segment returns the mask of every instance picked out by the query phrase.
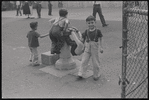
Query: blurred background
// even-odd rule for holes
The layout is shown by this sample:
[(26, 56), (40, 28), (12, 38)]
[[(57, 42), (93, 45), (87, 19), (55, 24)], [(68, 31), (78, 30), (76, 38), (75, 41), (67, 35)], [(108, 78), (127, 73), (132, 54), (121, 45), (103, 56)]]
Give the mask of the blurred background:
[[(69, 8), (81, 8), (92, 7), (93, 5), (93, 1), (51, 1), (51, 2), (53, 6), (52, 8), (58, 8), (62, 6), (62, 7)], [(2, 5), (1, 8), (2, 6), (2, 11), (11, 10), (15, 10), (16, 8), (16, 1), (2, 1)], [(102, 3), (102, 7), (114, 7), (112, 8), (118, 7), (122, 7), (122, 1), (101, 1)], [(42, 4), (42, 8), (48, 8), (48, 1), (43, 1)], [(34, 3), (34, 7), (35, 9), (35, 5)], [(23, 0), (22, 2), (24, 2)]]

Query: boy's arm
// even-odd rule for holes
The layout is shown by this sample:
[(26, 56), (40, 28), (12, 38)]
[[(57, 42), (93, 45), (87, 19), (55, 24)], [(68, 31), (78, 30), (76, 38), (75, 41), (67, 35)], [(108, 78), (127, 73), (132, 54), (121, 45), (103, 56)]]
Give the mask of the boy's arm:
[(68, 27), (68, 23), (66, 23), (63, 30), (65, 32)]
[(102, 37), (99, 37), (99, 44), (100, 52), (103, 53), (103, 49), (102, 42)]
[(100, 44), (99, 42), (100, 48), (103, 48), (102, 43), (102, 37), (99, 37), (99, 40)]
[(100, 52), (103, 53), (103, 48), (102, 41), (103, 43), (102, 38), (103, 36), (100, 30), (98, 30), (98, 36), (99, 38), (98, 39)]
[(69, 22), (70, 21), (66, 20), (65, 23), (63, 31), (63, 33), (66, 33), (66, 29), (68, 28)]
[(53, 24), (54, 23), (56, 19), (50, 19), (49, 22), (51, 22)]
[(85, 39), (86, 35), (86, 30), (83, 34), (82, 32), (82, 38), (81, 40), (84, 44), (86, 37)]
[(49, 35), (49, 33), (46, 34), (38, 36), (41, 38), (43, 38)]
[(79, 39), (82, 43), (83, 41), (82, 33), (79, 31), (78, 30)]

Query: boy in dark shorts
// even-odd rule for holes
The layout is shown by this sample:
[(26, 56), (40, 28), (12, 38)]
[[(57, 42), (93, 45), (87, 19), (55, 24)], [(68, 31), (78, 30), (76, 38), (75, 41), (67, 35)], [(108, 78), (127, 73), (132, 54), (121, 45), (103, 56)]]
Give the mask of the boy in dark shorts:
[(32, 22), (31, 21), (30, 26), (32, 30), (28, 32), (27, 36), (28, 40), (28, 45), (31, 52), (30, 58), (30, 62), (32, 62), (33, 66), (37, 66), (40, 65), (38, 61), (38, 54), (37, 47), (39, 47), (39, 43), (38, 38), (40, 37), (41, 38), (45, 37), (49, 35), (49, 33), (48, 33), (44, 35), (40, 35), (40, 34), (36, 32), (38, 26), (38, 22)]
[(88, 24), (88, 29), (86, 30), (85, 31), (82, 35), (83, 41), (85, 44), (85, 49), (83, 54), (80, 69), (79, 67), (78, 78), (76, 79), (83, 79), (83, 76), (87, 69), (88, 63), (89, 63), (89, 59), (92, 58), (93, 70), (93, 78), (94, 80), (98, 80), (100, 71), (100, 63), (98, 53), (98, 48), (100, 51), (100, 53), (103, 53), (102, 44), (102, 38), (103, 36), (101, 32), (97, 27), (96, 29), (95, 23), (96, 25), (95, 18), (95, 17), (91, 15), (92, 16), (87, 17), (86, 22), (87, 26)]
[(59, 18), (57, 19), (51, 20), (52, 25), (53, 24), (50, 30), (49, 35), (50, 38), (52, 42), (51, 50), (51, 54), (57, 53), (55, 54), (60, 54), (60, 51), (62, 47), (63, 47), (65, 42), (69, 45), (71, 46), (76, 44), (75, 43), (75, 42), (71, 40), (69, 36), (70, 34), (70, 32), (66, 32), (69, 24), (70, 24), (70, 23), (67, 17), (68, 13), (68, 11), (64, 8), (63, 8), (59, 10)]

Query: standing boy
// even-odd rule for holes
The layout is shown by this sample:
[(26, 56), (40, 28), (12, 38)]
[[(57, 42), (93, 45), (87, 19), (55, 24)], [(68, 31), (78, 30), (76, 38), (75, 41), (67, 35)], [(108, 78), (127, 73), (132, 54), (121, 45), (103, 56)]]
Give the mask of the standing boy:
[(20, 17), (21, 15), (22, 17), (21, 8), (21, 4), (22, 6), (21, 1), (16, 1), (16, 6), (17, 10), (16, 8), (17, 12), (16, 16), (18, 16), (20, 12)]
[(81, 66), (80, 66), (78, 74), (78, 79), (80, 79), (78, 80), (83, 79), (83, 75), (84, 75), (88, 65), (89, 61), (89, 60), (92, 56), (93, 72), (93, 76), (94, 80), (98, 80), (99, 76), (100, 67), (100, 63), (98, 53), (98, 49), (100, 49), (100, 53), (103, 53), (102, 44), (102, 36), (103, 36), (100, 30), (96, 28), (95, 23), (96, 25), (95, 17), (91, 15), (92, 16), (87, 17), (86, 22), (87, 26), (88, 24), (88, 29), (82, 34), (83, 42), (85, 42), (85, 48), (82, 58)]
[(30, 14), (31, 18), (35, 18), (33, 16), (33, 5), (34, 1), (29, 1)]
[(38, 18), (41, 18), (41, 10), (42, 6), (41, 5), (42, 1), (35, 1), (36, 5), (37, 15), (38, 13)]
[(101, 5), (101, 1), (94, 1), (93, 10), (93, 15), (96, 19), (96, 14), (97, 12), (99, 16), (103, 27), (108, 26), (108, 24), (106, 24), (106, 22), (102, 13)]
[(40, 37), (41, 38), (45, 37), (49, 35), (49, 33), (42, 36), (38, 33), (36, 32), (38, 24), (38, 22), (32, 22), (31, 21), (30, 26), (32, 30), (28, 32), (27, 36), (28, 40), (28, 45), (30, 49), (31, 53), (30, 58), (30, 63), (31, 61), (33, 65), (36, 66), (40, 65), (38, 61), (38, 54), (37, 47), (39, 47), (39, 43), (38, 38)]
[(63, 8), (63, 4), (62, 1), (58, 1), (58, 8)]
[(48, 15), (51, 16), (52, 16), (52, 6), (51, 1), (48, 1), (48, 10), (49, 8)]

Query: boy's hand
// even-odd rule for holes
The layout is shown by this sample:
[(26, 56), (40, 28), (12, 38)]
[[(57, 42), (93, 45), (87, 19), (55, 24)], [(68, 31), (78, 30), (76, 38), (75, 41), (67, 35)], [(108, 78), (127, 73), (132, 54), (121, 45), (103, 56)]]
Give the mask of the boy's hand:
[(100, 53), (103, 53), (103, 48), (100, 48)]

